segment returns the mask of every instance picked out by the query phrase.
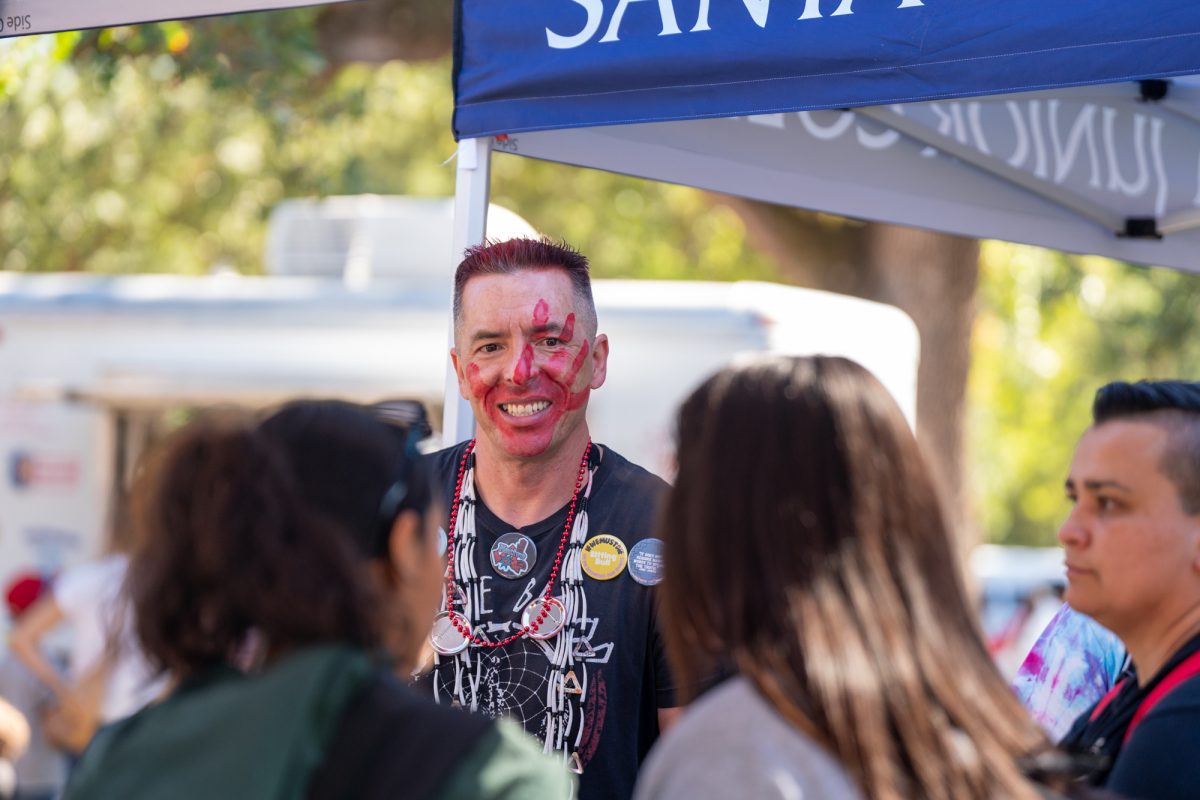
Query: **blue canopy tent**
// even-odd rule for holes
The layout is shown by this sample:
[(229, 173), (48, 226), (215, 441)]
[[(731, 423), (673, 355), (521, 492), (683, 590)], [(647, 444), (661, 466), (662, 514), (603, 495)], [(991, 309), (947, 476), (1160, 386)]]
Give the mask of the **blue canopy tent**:
[[(1200, 5), (1190, 0), (1093, 0), (1068, 4), (1030, 0), (672, 0), (457, 0), (454, 132), (459, 141), (455, 252), (482, 239), (491, 153), (495, 150), (666, 181), (836, 214), (1200, 271), (1200, 80), (1188, 76), (1200, 74)], [(446, 435), (467, 436), (471, 425), (468, 407), (447, 402)]]

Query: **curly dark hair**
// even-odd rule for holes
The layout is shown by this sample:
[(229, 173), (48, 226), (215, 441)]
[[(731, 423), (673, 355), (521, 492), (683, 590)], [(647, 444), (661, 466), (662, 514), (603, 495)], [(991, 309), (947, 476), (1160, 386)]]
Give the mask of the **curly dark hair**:
[(350, 540), (325, 521), (307, 514), (295, 473), (281, 449), (248, 418), (228, 413), (204, 416), (174, 434), (141, 468), (130, 498), (135, 541), (126, 582), (141, 644), (149, 658), (176, 677), (185, 677), (234, 659), (251, 631), (261, 635), (271, 656), (309, 644), (334, 640), (373, 649), (380, 641), (374, 599)]

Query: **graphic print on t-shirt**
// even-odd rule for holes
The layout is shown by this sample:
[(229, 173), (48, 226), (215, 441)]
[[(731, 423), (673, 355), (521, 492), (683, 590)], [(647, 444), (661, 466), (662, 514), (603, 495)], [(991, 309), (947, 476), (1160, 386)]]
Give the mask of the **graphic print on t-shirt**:
[[(440, 657), (420, 683), (439, 702), (459, 705), (490, 717), (509, 716), (542, 741), (564, 764), (581, 769), (579, 800), (629, 800), (640, 764), (656, 737), (658, 706), (669, 707), (671, 691), (661, 643), (654, 622), (653, 596), (647, 587), (634, 578), (624, 564), (608, 581), (589, 577), (575, 561), (576, 584), (556, 580), (551, 595), (565, 604), (567, 622), (558, 634), (543, 642), (524, 636), (501, 647), (472, 646), (455, 657)], [(518, 529), (495, 516), (482, 501), (460, 505), (459, 516), (470, 514), (476, 540), (468, 555), (458, 555), (461, 539), (456, 536), (455, 607), (468, 618), (477, 640), (496, 643), (517, 634), (524, 609), (544, 596), (566, 521), (566, 506), (544, 521)], [(579, 545), (596, 536), (611, 537), (628, 546), (625, 555), (652, 533), (657, 499), (666, 484), (609, 451), (594, 475), (593, 493), (587, 503), (588, 529)], [(517, 579), (503, 577), (491, 563), (492, 546), (508, 532), (528, 536), (538, 551), (531, 572)], [(437, 455), (447, 497), (452, 495), (463, 451), (462, 445)], [(561, 558), (565, 576), (570, 562), (569, 546)]]
[[(566, 695), (576, 694), (580, 701), (587, 696), (586, 687), (591, 675), (587, 666), (608, 663), (615, 648), (614, 641), (601, 642), (596, 639), (600, 621), (598, 617), (585, 617), (549, 641), (542, 641), (525, 637), (500, 648), (471, 648), (477, 662), (467, 673), (463, 704), (490, 717), (508, 716), (518, 720), (527, 731), (545, 741), (550, 717), (547, 699), (551, 696), (551, 680), (558, 682)], [(510, 605), (498, 611), (486, 602), (507, 587), (507, 582), (497, 582), (491, 575), (480, 575), (478, 580), (480, 604), (478, 637), (491, 641), (506, 638), (518, 630), (521, 611), (544, 591), (545, 579), (541, 576), (531, 577)], [(565, 737), (571, 748), (582, 735), (583, 709), (577, 700), (563, 721)], [(581, 691), (573, 692), (567, 682), (567, 673), (561, 673), (551, 664), (556, 648), (565, 646), (569, 640), (572, 648), (566, 663)], [(438, 669), (438, 693), (454, 697), (457, 677), (452, 669)], [(588, 727), (593, 749), (601, 730), (594, 724)]]

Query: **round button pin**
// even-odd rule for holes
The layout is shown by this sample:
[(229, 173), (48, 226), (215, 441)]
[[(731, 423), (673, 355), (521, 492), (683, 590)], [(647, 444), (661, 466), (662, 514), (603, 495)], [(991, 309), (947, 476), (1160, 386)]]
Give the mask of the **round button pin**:
[(609, 534), (600, 534), (589, 539), (582, 547), (581, 559), (583, 571), (589, 576), (598, 580), (610, 580), (620, 574), (625, 567), (628, 559), (628, 551), (624, 543), (618, 538)]
[(629, 556), (628, 570), (632, 578), (640, 584), (647, 586), (654, 586), (661, 582), (663, 574), (663, 551), (664, 543), (659, 538), (647, 538), (636, 543), (631, 549)]
[(502, 577), (515, 580), (528, 574), (536, 563), (537, 549), (532, 539), (525, 535), (515, 531), (499, 536), (490, 549), (490, 560), (493, 570)]

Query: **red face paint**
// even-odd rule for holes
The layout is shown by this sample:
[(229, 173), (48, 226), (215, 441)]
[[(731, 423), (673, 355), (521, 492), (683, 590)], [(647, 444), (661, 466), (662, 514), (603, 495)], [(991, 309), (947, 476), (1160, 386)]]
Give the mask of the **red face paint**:
[(532, 322), (535, 327), (543, 326), (549, 321), (549, 306), (545, 299), (539, 299), (533, 311)]
[(575, 315), (571, 313), (567, 315), (562, 327), (559, 338), (562, 342), (567, 343), (571, 342), (574, 334), (575, 320)]
[[(527, 343), (522, 349), (509, 380), (504, 380), (499, 364), (491, 368), (485, 365), (486, 374), (474, 363), (468, 364), (465, 373), (470, 390), (498, 436), (505, 452), (522, 457), (534, 457), (546, 451), (553, 442), (565, 414), (583, 409), (590, 394), (590, 387), (586, 384), (576, 392), (575, 385), (590, 353), (590, 343), (584, 339), (576, 352), (572, 353), (573, 348), (559, 347), (550, 352)], [(568, 315), (560, 329), (562, 334), (556, 337), (565, 344), (574, 336), (574, 315)], [(535, 406), (543, 403), (547, 404), (545, 408), (524, 416), (506, 412), (501, 406), (510, 408)]]
[(532, 371), (534, 354), (532, 345), (526, 344), (522, 352), (514, 369), (512, 377), (513, 382), (518, 385), (524, 385), (529, 381)]
[(473, 396), (481, 400), (485, 397), (491, 385), (484, 381), (480, 374), (480, 370), (477, 364), (472, 363), (467, 365), (466, 370), (467, 379)]

